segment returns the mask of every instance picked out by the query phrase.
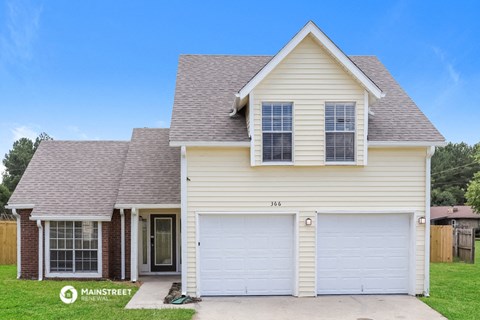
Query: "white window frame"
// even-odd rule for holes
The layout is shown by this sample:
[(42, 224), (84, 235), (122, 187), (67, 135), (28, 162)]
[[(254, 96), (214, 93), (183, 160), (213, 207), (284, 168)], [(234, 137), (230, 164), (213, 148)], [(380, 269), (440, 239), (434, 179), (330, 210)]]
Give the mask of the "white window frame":
[[(261, 101), (260, 106), (260, 111), (261, 115), (260, 120), (261, 120), (260, 124), (261, 130), (261, 165), (294, 165), (294, 120), (295, 122), (294, 113), (294, 101)], [(271, 131), (263, 131), (263, 104), (291, 104), (292, 110), (292, 126), (291, 131), (273, 131), (273, 126)], [(264, 133), (291, 133), (291, 161), (282, 161), (276, 160), (268, 161), (264, 161), (263, 156), (264, 149), (263, 142), (263, 137)], [(283, 114), (282, 119), (283, 121)]]
[[(326, 165), (356, 165), (357, 161), (357, 127), (358, 123), (357, 118), (357, 105), (355, 101), (326, 101), (324, 105), (324, 129), (325, 127), (324, 134), (325, 148), (324, 157), (324, 161)], [(336, 109), (336, 104), (353, 104), (354, 108), (355, 123), (354, 121), (355, 129), (352, 131), (337, 131), (336, 129), (332, 130), (327, 130), (326, 125), (326, 109), (328, 104), (334, 104)], [(354, 161), (340, 161), (336, 160), (332, 161), (327, 160), (327, 133), (353, 133), (354, 137), (353, 146)], [(336, 117), (336, 111), (335, 113), (334, 124)]]
[[(97, 255), (98, 259), (97, 266), (97, 272), (50, 272), (50, 221), (45, 221), (45, 273), (47, 278), (102, 278), (102, 264), (103, 260), (102, 249), (102, 221), (93, 221), (98, 223), (98, 242)], [(73, 222), (83, 222), (80, 220), (76, 220)], [(75, 261), (72, 262), (75, 263)]]

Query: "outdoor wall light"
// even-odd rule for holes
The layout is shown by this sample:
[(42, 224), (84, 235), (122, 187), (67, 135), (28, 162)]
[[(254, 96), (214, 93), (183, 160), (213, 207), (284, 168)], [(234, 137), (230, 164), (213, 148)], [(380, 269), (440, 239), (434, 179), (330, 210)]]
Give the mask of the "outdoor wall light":
[(305, 221), (305, 225), (310, 226), (312, 225), (312, 219), (311, 218), (307, 218)]
[(419, 217), (418, 219), (418, 223), (421, 224), (425, 224), (426, 222), (426, 218), (424, 217)]

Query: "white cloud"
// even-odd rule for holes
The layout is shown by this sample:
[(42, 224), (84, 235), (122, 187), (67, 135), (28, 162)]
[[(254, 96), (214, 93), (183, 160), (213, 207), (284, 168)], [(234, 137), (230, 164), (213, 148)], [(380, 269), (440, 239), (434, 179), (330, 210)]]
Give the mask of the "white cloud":
[(0, 163), (0, 180), (2, 177), (3, 173), (4, 173), (6, 168), (5, 167), (1, 161)]
[(76, 139), (85, 140), (89, 140), (89, 136), (84, 132), (77, 126), (73, 125), (69, 125), (71, 126), (67, 126), (67, 130), (74, 135)]
[(446, 54), (443, 50), (438, 47), (433, 46), (432, 48), (436, 56), (439, 58), (448, 74), (451, 80), (456, 84), (460, 81), (460, 74), (455, 68), (452, 62), (448, 60)]
[(7, 32), (0, 34), (0, 66), (12, 65), (19, 66), (23, 66), (25, 62), (32, 61), (34, 49), (34, 43), (38, 36), (38, 31), (40, 27), (40, 20), (43, 9), (42, 6), (36, 6), (26, 1), (10, 0), (5, 3), (6, 17), (4, 25)]
[(38, 137), (38, 132), (37, 132), (31, 128), (26, 126), (18, 126), (20, 127), (13, 128), (11, 131), (13, 135), (13, 141), (15, 141), (21, 138), (27, 138), (33, 141)]

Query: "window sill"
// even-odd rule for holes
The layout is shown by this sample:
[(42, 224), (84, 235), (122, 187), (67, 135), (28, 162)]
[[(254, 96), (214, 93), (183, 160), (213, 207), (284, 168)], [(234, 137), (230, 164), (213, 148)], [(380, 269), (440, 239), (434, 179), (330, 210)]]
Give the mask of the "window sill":
[(354, 161), (352, 162), (330, 162), (326, 161), (325, 164), (327, 166), (331, 166), (329, 165), (336, 166), (356, 166), (357, 164), (358, 163)]
[(102, 275), (99, 273), (91, 273), (93, 272), (85, 273), (80, 273), (64, 272), (66, 273), (60, 272), (53, 272), (49, 273), (47, 272), (45, 276), (47, 278), (102, 278)]
[(277, 161), (273, 161), (271, 162), (262, 162), (261, 165), (264, 166), (291, 166), (295, 164), (291, 161), (281, 161), (275, 162)]

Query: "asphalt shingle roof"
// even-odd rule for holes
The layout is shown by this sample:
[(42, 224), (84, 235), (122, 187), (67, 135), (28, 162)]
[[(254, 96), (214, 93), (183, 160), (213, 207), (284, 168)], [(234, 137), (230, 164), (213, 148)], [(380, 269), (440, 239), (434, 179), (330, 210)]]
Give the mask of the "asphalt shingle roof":
[(437, 207), (431, 207), (430, 216), (431, 220), (450, 219), (457, 219), (461, 218), (470, 219), (480, 219), (480, 214), (475, 213), (472, 208), (473, 207), (467, 206), (456, 206), (452, 207), (448, 206), (439, 206)]
[(169, 147), (169, 129), (134, 129), (129, 147), (122, 178), (120, 184), (116, 204), (180, 204), (180, 147)]
[(249, 141), (245, 117), (240, 114), (234, 117), (229, 117), (234, 101), (234, 94), (250, 80), (272, 57), (268, 56), (236, 56), (214, 55), (181, 55), (179, 59), (170, 134), (170, 141)]
[(115, 204), (180, 204), (180, 148), (169, 146), (169, 129), (134, 129), (131, 141), (42, 141), (12, 196), (9, 201), (9, 205), (34, 205), (32, 215), (41, 217), (50, 216), (101, 216), (109, 219), (112, 215)]
[(37, 150), (9, 201), (10, 205), (34, 204), (32, 215), (37, 216), (92, 215), (110, 217), (116, 200), (118, 187), (122, 174), (128, 147), (128, 142), (122, 141), (43, 141)]
[[(236, 56), (214, 55), (181, 55), (179, 61), (176, 88), (170, 133), (170, 141), (249, 141), (247, 133), (245, 118), (241, 115), (229, 117), (234, 101), (234, 95), (258, 72), (268, 63), (272, 56)], [(444, 141), (444, 137), (437, 130), (395, 80), (381, 62), (375, 56), (350, 56), (351, 60), (371, 79), (378, 85), (387, 96), (370, 106), (375, 115), (369, 117), (369, 141)]]

